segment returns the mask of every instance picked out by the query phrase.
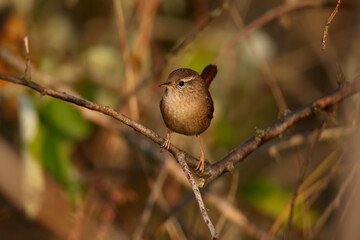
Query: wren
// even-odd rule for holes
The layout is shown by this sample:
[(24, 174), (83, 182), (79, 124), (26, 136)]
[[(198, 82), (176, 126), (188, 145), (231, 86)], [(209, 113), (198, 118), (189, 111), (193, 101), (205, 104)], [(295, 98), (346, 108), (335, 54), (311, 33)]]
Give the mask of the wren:
[(201, 152), (196, 170), (198, 173), (202, 173), (204, 169), (204, 163), (205, 159), (200, 139), (200, 134), (207, 130), (213, 117), (214, 107), (212, 98), (209, 91), (209, 87), (212, 81), (215, 77), (217, 73), (217, 67), (214, 65), (209, 65), (204, 68), (200, 76), (196, 71), (190, 69), (184, 68), (177, 69), (170, 73), (166, 82), (159, 85), (167, 88), (166, 89), (160, 103), (160, 108), (164, 122), (167, 128), (167, 134), (164, 142), (162, 146), (162, 151), (170, 148), (170, 134), (173, 132), (191, 136), (196, 135), (200, 145)]

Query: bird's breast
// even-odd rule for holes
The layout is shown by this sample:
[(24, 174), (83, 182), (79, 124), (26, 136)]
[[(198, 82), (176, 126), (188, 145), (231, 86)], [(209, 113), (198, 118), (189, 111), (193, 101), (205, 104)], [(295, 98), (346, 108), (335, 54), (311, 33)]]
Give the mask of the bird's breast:
[(210, 94), (209, 97), (188, 96), (184, 96), (172, 95), (168, 92), (168, 94), (164, 95), (161, 101), (160, 106), (163, 118), (166, 125), (170, 130), (183, 134), (188, 135), (198, 135), (205, 131), (209, 127), (211, 119), (212, 113), (213, 108), (209, 108), (209, 98), (211, 99)]

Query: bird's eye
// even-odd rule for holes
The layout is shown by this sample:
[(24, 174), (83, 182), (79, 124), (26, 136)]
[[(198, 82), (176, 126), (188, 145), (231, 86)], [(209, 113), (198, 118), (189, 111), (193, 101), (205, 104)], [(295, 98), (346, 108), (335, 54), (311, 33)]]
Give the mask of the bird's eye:
[(184, 85), (184, 81), (180, 81), (179, 84), (179, 86), (183, 86)]

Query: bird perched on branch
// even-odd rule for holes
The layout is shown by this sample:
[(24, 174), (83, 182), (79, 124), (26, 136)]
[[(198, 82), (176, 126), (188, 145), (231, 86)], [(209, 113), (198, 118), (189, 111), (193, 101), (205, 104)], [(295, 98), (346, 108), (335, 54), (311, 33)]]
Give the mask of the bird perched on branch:
[(160, 84), (160, 86), (166, 87), (165, 92), (160, 103), (160, 108), (164, 122), (167, 127), (167, 134), (164, 142), (162, 146), (162, 151), (170, 148), (170, 136), (171, 132), (176, 132), (182, 134), (191, 136), (196, 135), (200, 145), (201, 152), (196, 170), (198, 173), (202, 173), (204, 169), (204, 162), (205, 160), (200, 138), (200, 134), (204, 132), (208, 128), (213, 117), (214, 108), (213, 101), (210, 94), (209, 89), (210, 84), (217, 74), (217, 67), (214, 65), (209, 65), (204, 68), (200, 76), (196, 71), (185, 68), (181, 68), (173, 71), (169, 76), (165, 83)]

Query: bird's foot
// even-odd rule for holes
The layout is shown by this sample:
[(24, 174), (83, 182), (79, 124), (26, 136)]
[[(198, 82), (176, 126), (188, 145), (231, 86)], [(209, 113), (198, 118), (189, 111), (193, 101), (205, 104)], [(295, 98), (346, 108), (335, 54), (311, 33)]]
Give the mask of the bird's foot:
[(205, 161), (204, 154), (201, 150), (200, 158), (199, 156), (199, 161), (197, 166), (196, 169), (195, 168), (197, 174), (202, 174), (204, 170), (204, 163)]
[(171, 134), (167, 133), (165, 140), (161, 147), (161, 151), (162, 153), (165, 149), (168, 150), (169, 150), (170, 144), (171, 144), (170, 139), (170, 135)]

